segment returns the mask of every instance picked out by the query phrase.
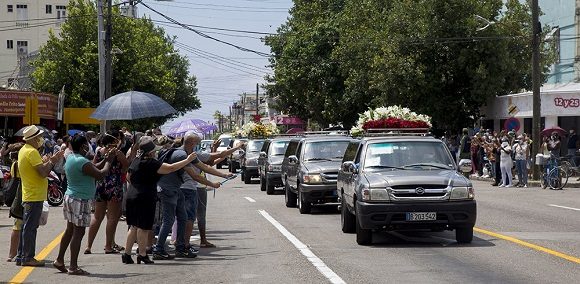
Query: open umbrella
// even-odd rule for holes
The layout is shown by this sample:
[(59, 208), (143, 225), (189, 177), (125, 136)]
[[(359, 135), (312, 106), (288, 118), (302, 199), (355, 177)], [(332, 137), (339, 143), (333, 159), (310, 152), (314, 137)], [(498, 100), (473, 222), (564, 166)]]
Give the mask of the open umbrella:
[[(52, 138), (53, 136), (53, 132), (47, 128), (43, 126), (37, 125), (37, 129), (38, 128), (43, 131), (44, 131), (43, 136), (43, 137), (48, 138)], [(23, 130), (27, 127), (29, 126), (25, 126), (17, 131), (14, 135), (15, 136), (24, 136)]]
[(165, 116), (177, 112), (174, 108), (162, 99), (152, 94), (135, 91), (130, 91), (115, 95), (102, 102), (90, 117), (99, 120), (132, 120), (141, 118)]
[(217, 130), (217, 127), (199, 119), (188, 119), (179, 122), (175, 124), (168, 130), (166, 134), (170, 136), (177, 137), (183, 136), (186, 132), (191, 131), (196, 131), (205, 134), (209, 133), (214, 130)]
[(69, 136), (73, 136), (79, 133), (85, 132), (84, 131), (76, 129), (71, 129), (67, 131), (67, 133)]
[(550, 136), (553, 132), (557, 132), (559, 135), (561, 137), (566, 135), (566, 130), (563, 129), (557, 126), (552, 126), (554, 127), (547, 128), (541, 131), (541, 135), (544, 136)]

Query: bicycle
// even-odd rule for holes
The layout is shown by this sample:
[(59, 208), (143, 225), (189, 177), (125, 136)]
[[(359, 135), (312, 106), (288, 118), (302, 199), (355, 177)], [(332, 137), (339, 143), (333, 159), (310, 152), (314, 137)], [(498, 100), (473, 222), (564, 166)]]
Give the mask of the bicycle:
[(558, 166), (558, 161), (562, 159), (552, 156), (551, 156), (546, 165), (546, 169), (542, 174), (540, 181), (543, 189), (549, 187), (554, 190), (560, 190), (564, 188), (567, 184), (569, 176), (568, 173), (568, 169), (562, 166)]

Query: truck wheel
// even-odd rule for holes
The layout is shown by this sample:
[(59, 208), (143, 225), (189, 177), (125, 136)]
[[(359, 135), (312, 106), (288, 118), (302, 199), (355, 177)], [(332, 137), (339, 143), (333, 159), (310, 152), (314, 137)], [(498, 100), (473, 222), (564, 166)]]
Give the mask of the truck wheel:
[(262, 191), (266, 191), (266, 183), (264, 179), (260, 177), (260, 190)]
[(467, 228), (456, 228), (456, 239), (458, 243), (471, 243), (473, 238), (473, 227), (469, 227)]
[(371, 245), (372, 243), (372, 230), (368, 229), (365, 229), (361, 228), (359, 220), (355, 213), (356, 235), (356, 240), (359, 245)]
[(303, 192), (300, 189), (299, 184), (297, 185), (298, 189), (298, 204), (299, 212), (302, 214), (309, 214), (311, 211), (311, 203), (305, 200)]
[(354, 233), (356, 229), (355, 228), (356, 217), (348, 210), (345, 200), (343, 195), (341, 203), (341, 226), (343, 233)]
[(244, 177), (243, 180), (244, 178), (244, 183), (246, 184), (250, 184), (251, 182), (251, 175), (245, 174), (244, 173)]
[(233, 171), (233, 169), (232, 171), (233, 167), (232, 163), (229, 163), (228, 166), (228, 170), (231, 174)]
[(296, 194), (291, 191), (287, 181), (286, 182), (284, 187), (285, 191), (285, 203), (286, 207), (291, 208), (297, 207), (296, 206), (297, 197)]
[(272, 185), (270, 183), (268, 179), (266, 179), (265, 186), (265, 188), (267, 195), (273, 195), (275, 190), (275, 187)]
[(237, 171), (237, 170), (238, 167), (236, 163), (232, 163), (232, 167), (231, 171), (232, 173), (236, 173)]

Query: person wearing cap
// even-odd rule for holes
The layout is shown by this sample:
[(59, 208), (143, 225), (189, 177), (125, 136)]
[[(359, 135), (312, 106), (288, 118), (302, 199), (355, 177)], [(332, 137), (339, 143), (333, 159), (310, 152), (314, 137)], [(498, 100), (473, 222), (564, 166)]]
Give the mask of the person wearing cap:
[[(94, 199), (96, 190), (95, 181), (101, 179), (106, 176), (111, 167), (114, 156), (110, 155), (112, 152), (107, 153), (105, 162), (102, 168), (97, 168), (91, 161), (86, 158), (90, 147), (87, 138), (81, 135), (77, 135), (72, 138), (71, 145), (73, 153), (67, 157), (66, 162), (64, 166), (68, 181), (63, 204), (63, 209), (64, 217), (67, 222), (67, 227), (61, 239), (59, 253), (52, 265), (61, 272), (68, 272), (69, 275), (89, 275), (89, 273), (79, 267), (77, 262), (81, 244), (86, 228), (90, 225), (91, 219), (91, 205)], [(70, 265), (67, 271), (64, 261), (65, 254), (69, 245), (71, 250), (70, 257)]]
[(518, 187), (523, 187), (528, 188), (527, 183), (528, 184), (527, 180), (528, 176), (527, 161), (529, 156), (528, 145), (523, 135), (519, 135), (513, 146), (513, 149), (515, 153), (515, 157), (516, 169), (518, 177)]
[(44, 266), (44, 262), (40, 262), (34, 258), (35, 254), (36, 237), (43, 206), (43, 202), (47, 199), (48, 181), (47, 177), (50, 173), (55, 163), (62, 159), (64, 153), (62, 150), (53, 154), (52, 156), (47, 156), (43, 159), (38, 150), (44, 145), (43, 131), (33, 124), (25, 128), (23, 132), (23, 139), (26, 143), (20, 150), (18, 154), (18, 163), (22, 186), (23, 222), (16, 262), (17, 265), (28, 266)]
[(186, 158), (174, 163), (162, 163), (156, 159), (156, 152), (162, 147), (154, 145), (153, 138), (145, 136), (139, 141), (139, 152), (136, 158), (132, 162), (129, 168), (128, 175), (129, 186), (126, 196), (126, 222), (131, 227), (127, 236), (126, 250), (122, 257), (122, 262), (128, 264), (134, 263), (131, 257), (131, 248), (136, 240), (139, 248), (138, 251), (137, 262), (147, 264), (154, 263), (148, 257), (146, 248), (149, 237), (149, 233), (152, 229), (154, 222), (155, 211), (157, 195), (157, 183), (162, 176), (179, 170), (191, 163), (199, 163), (196, 159), (196, 153), (190, 153)]
[(512, 149), (509, 143), (507, 138), (503, 138), (500, 147), (500, 167), (501, 171), (502, 183), (499, 187), (506, 187), (508, 188), (513, 186), (512, 176), (512, 172), (513, 162), (511, 157)]

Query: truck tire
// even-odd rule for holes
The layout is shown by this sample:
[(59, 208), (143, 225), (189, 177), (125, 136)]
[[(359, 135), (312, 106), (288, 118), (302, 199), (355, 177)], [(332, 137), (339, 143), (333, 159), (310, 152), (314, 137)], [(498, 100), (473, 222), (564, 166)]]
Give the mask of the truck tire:
[(304, 195), (300, 188), (299, 184), (297, 185), (298, 189), (298, 208), (300, 213), (303, 214), (309, 214), (311, 211), (311, 207), (312, 207), (311, 203), (307, 201), (304, 199)]
[(265, 178), (264, 180), (261, 176), (260, 178), (260, 190), (262, 191), (266, 191), (266, 185)]
[(270, 183), (268, 179), (266, 179), (265, 186), (265, 188), (267, 195), (273, 195), (275, 190), (275, 187), (272, 185)]
[(473, 227), (468, 227), (466, 228), (456, 228), (456, 239), (458, 243), (471, 243), (473, 238)]
[(296, 206), (297, 198), (296, 194), (292, 192), (289, 186), (287, 180), (284, 187), (285, 191), (285, 203), (286, 207), (291, 208), (297, 207)]
[(244, 177), (243, 180), (244, 178), (244, 183), (246, 184), (250, 184), (251, 182), (251, 175), (245, 174), (244, 173)]
[(355, 217), (356, 231), (356, 240), (359, 245), (371, 245), (372, 243), (372, 230), (368, 229), (364, 229), (360, 227), (359, 219), (356, 215)]
[(343, 194), (341, 202), (341, 228), (343, 233), (354, 233), (356, 229), (355, 227), (356, 217), (348, 210)]
[(237, 170), (238, 166), (236, 162), (232, 162), (231, 171), (233, 173), (237, 173)]

